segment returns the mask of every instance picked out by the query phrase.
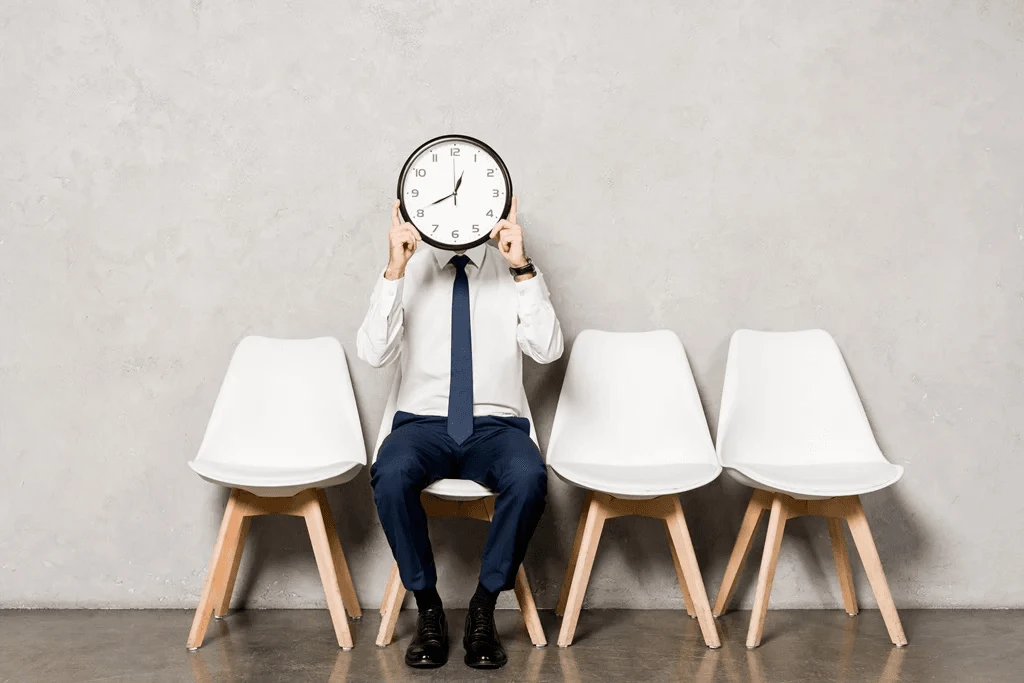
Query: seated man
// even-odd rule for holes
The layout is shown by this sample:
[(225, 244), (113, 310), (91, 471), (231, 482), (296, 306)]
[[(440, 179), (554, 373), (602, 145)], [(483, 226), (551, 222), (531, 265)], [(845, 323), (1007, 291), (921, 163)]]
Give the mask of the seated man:
[(543, 280), (525, 254), (522, 229), (516, 222), (517, 199), (513, 197), (509, 217), (499, 222), (492, 233), (498, 248), (485, 244), (461, 254), (425, 246), (413, 224), (400, 222), (398, 201), (393, 205), (389, 264), (377, 283), (357, 339), (358, 355), (376, 368), (400, 359), (402, 380), (392, 431), (381, 447), (370, 475), (378, 513), (406, 588), (414, 593), (418, 609), (417, 633), (404, 656), (409, 667), (430, 668), (445, 665), (448, 657), (448, 633), (420, 494), (430, 483), (443, 478), (470, 479), (498, 494), (476, 589), (470, 601), (465, 631), (466, 665), (477, 668), (498, 668), (507, 660), (494, 628), (493, 613), (499, 592), (513, 588), (517, 572), (546, 503), (546, 467), (530, 435), (530, 422), (521, 415), (522, 351), (542, 364), (559, 359), (563, 349), (562, 333)]

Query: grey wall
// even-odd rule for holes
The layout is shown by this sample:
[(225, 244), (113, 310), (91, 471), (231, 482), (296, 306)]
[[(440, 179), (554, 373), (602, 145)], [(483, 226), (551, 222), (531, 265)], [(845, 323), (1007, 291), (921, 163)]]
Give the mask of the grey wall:
[[(902, 483), (865, 501), (899, 606), (1023, 606), (1024, 499), (1014, 482), (1024, 479), (1024, 9), (1020, 2), (647, 2), (382, 3), (311, 1), (7, 2), (0, 14), (0, 606), (194, 606), (214, 540), (225, 495), (189, 471), (231, 351), (242, 335), (337, 336), (348, 350), (367, 440), (373, 442), (391, 375), (356, 360), (353, 339), (385, 251), (389, 204), (400, 164), (418, 143), (441, 132), (462, 131), (490, 142), (513, 172), (531, 254), (545, 271), (569, 341), (582, 329), (673, 329), (685, 343), (714, 430), (729, 335), (735, 328), (831, 330), (845, 354), (885, 453), (908, 470)], [(609, 523), (588, 596), (590, 606), (682, 607), (670, 556), (658, 522), (626, 519)], [(255, 523), (239, 592), (251, 607), (324, 605), (305, 531), (298, 519)], [(788, 527), (772, 605), (809, 607), (841, 605), (823, 521), (799, 519)], [(365, 476), (329, 493), (363, 604), (378, 604), (390, 561)], [(710, 594), (714, 595), (745, 504), (745, 490), (722, 480), (683, 497)], [(541, 607), (554, 606), (582, 495), (553, 478), (549, 508), (526, 561)], [(454, 521), (435, 525), (443, 595), (453, 603), (469, 597), (486, 527)], [(527, 366), (527, 385), (545, 444), (565, 361), (548, 367)], [(740, 590), (750, 600), (752, 570)], [(873, 605), (861, 574), (860, 598)]]

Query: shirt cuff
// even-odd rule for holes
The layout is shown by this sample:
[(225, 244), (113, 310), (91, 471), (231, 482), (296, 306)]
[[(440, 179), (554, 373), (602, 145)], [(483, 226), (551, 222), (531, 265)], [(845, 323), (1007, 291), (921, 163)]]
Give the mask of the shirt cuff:
[(378, 303), (377, 307), (379, 315), (385, 318), (389, 318), (393, 312), (396, 302), (401, 300), (401, 296), (404, 289), (405, 278), (403, 277), (396, 280), (388, 280), (382, 273), (376, 286), (376, 292), (375, 297)]
[(549, 299), (549, 292), (542, 274), (538, 271), (534, 277), (521, 281), (515, 282), (520, 307), (532, 307), (538, 304), (545, 302)]

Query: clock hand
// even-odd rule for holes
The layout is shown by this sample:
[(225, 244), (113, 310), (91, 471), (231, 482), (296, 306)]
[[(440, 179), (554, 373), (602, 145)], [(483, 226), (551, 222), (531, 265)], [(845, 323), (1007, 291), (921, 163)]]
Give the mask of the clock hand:
[(453, 156), (453, 184), (454, 182), (453, 198), (454, 204), (457, 208), (457, 193), (459, 186), (461, 182), (461, 175), (458, 181), (456, 181), (455, 176), (455, 160)]
[(455, 193), (453, 193), (431, 203), (429, 206), (435, 205), (451, 197), (456, 197)]
[(459, 175), (458, 181), (456, 182), (454, 190), (454, 194), (457, 194), (458, 190), (461, 185), (462, 180), (464, 175), (464, 171), (463, 173)]

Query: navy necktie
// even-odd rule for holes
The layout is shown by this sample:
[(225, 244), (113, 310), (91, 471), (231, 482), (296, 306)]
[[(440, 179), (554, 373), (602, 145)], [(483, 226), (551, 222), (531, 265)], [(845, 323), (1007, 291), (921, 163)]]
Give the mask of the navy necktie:
[(473, 383), (469, 288), (466, 267), (470, 257), (463, 255), (454, 255), (450, 261), (456, 268), (452, 297), (451, 355), (451, 373), (447, 428), (448, 434), (460, 445), (473, 433)]

